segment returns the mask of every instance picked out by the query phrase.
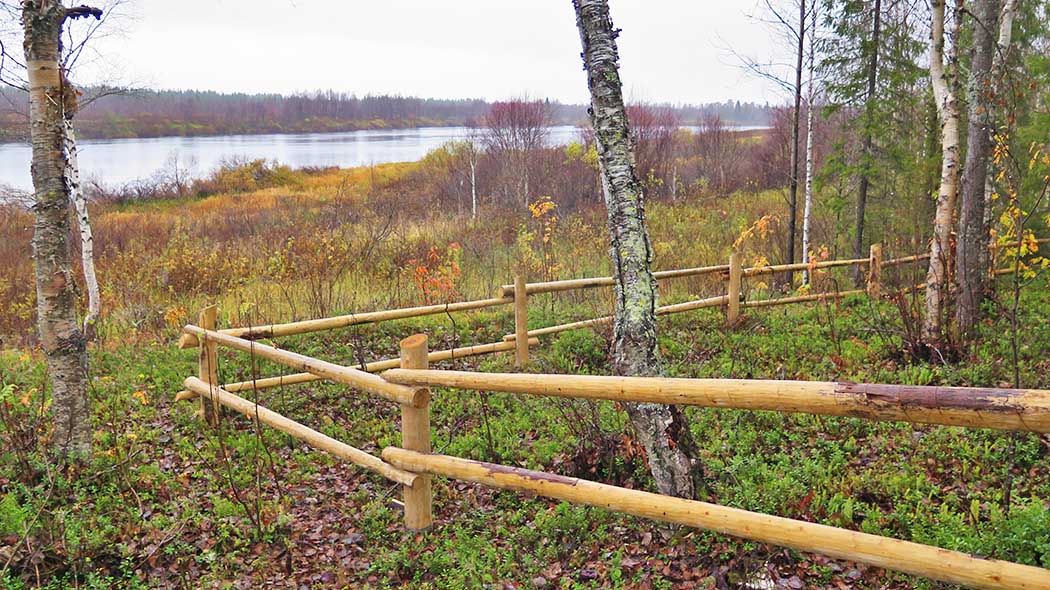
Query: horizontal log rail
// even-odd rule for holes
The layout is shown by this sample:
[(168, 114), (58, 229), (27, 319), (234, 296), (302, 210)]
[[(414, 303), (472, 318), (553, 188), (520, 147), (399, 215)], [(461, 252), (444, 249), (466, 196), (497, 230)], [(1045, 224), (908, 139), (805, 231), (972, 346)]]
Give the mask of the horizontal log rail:
[(1011, 590), (1045, 590), (1050, 587), (1050, 570), (998, 560), (990, 559), (912, 542), (692, 500), (677, 498), (548, 473), (442, 455), (415, 452), (396, 447), (387, 447), (381, 452), (384, 460), (404, 470), (446, 477), (493, 487), (535, 494), (572, 503), (593, 506), (631, 515), (713, 531), (728, 535), (859, 562), (951, 583), (980, 588)]
[(217, 344), (252, 354), (297, 369), (371, 393), (399, 403), (420, 407), (428, 403), (428, 397), (425, 390), (411, 388), (391, 383), (376, 375), (354, 368), (339, 365), (289, 351), (282, 350), (257, 342), (201, 328), (193, 325), (188, 325), (183, 328), (184, 332)]
[(227, 407), (249, 418), (270, 426), (316, 448), (373, 471), (391, 480), (411, 487), (420, 479), (420, 475), (403, 470), (387, 463), (378, 457), (339, 441), (301, 424), (267, 408), (235, 395), (223, 389), (205, 382), (196, 377), (188, 377), (184, 382), (184, 386), (195, 394)]
[[(569, 279), (525, 284), (525, 290), (528, 295), (612, 286), (616, 284), (615, 278), (610, 276), (576, 279)], [(661, 280), (718, 273), (728, 271), (729, 265), (714, 265), (709, 266), (653, 272), (654, 279)], [(506, 297), (513, 297), (516, 285), (510, 284), (500, 286), (500, 295)]]
[[(602, 317), (583, 320), (547, 327), (534, 329), (527, 332), (530, 338), (549, 335), (568, 331), (612, 323), (613, 316), (604, 316)], [(717, 296), (715, 297), (702, 299), (658, 307), (656, 311), (657, 316), (669, 315), (703, 308), (716, 307), (724, 304), (727, 300), (727, 296)], [(516, 340), (516, 334), (508, 334), (503, 337), (504, 341), (512, 342)]]
[(889, 385), (840, 382), (722, 379), (701, 379), (469, 372), (461, 371), (392, 369), (383, 373), (382, 378), (401, 385), (434, 386), (481, 391), (494, 391), (544, 396), (655, 403), (706, 407), (805, 413), (860, 418), (879, 421), (893, 421), (1050, 433), (1050, 390)]
[(930, 253), (922, 254), (909, 256), (883, 261), (881, 266), (884, 268), (888, 266), (892, 266), (926, 260), (930, 259)]
[(854, 259), (835, 260), (813, 263), (798, 263), (744, 268), (742, 272), (744, 277), (750, 277), (779, 272), (811, 270), (847, 266), (869, 264), (869, 258), (858, 258)]
[[(328, 378), (307, 372), (294, 374), (262, 378), (226, 384), (221, 385), (224, 390), (233, 393), (245, 390), (258, 390), (324, 380)], [(511, 351), (515, 350), (515, 343), (504, 341), (503, 342), (470, 346), (431, 352), (428, 355), (428, 362), (436, 362), (493, 353)], [(400, 359), (388, 359), (368, 363), (356, 367), (370, 373), (396, 368), (400, 366)], [(196, 395), (183, 389), (176, 396), (176, 402), (191, 395)], [(529, 338), (529, 347), (539, 346), (539, 338)]]
[[(270, 325), (221, 329), (221, 333), (251, 340), (301, 334), (362, 324), (455, 312), (513, 304), (515, 288), (512, 283), (500, 286), (499, 297), (478, 300), (369, 312)], [(604, 276), (531, 283), (526, 283), (525, 290), (528, 295), (615, 286), (615, 277)], [(799, 263), (743, 268), (742, 277), (751, 277), (780, 272), (812, 270), (837, 267), (871, 264), (870, 258), (858, 258), (808, 263)], [(719, 274), (722, 279), (727, 278), (730, 265), (712, 265), (708, 266), (653, 272), (654, 278), (660, 280), (712, 274)], [(887, 267), (929, 259), (930, 254), (926, 253), (882, 261), (880, 267)], [(181, 334), (178, 345), (181, 349), (199, 346), (196, 337), (191, 334)], [(990, 249), (1017, 246), (1021, 242), (1014, 242), (1009, 244), (991, 244)], [(1039, 244), (1050, 242), (1050, 238), (1034, 240)], [(603, 317), (585, 322), (603, 323)], [(776, 303), (766, 303), (760, 305), (776, 305)]]
[[(379, 311), (369, 312), (271, 325), (223, 329), (219, 331), (223, 334), (251, 340), (301, 334), (350, 326), (377, 322), (480, 309), (513, 303), (513, 297), (501, 297), (488, 299)], [(191, 334), (183, 334), (179, 341), (179, 348), (192, 348), (198, 345), (197, 339)]]

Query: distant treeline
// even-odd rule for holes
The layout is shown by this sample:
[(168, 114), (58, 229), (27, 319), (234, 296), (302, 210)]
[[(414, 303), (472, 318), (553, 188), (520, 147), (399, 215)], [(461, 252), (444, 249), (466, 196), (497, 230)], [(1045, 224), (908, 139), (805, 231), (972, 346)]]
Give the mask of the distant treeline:
[[(209, 91), (141, 91), (125, 94), (111, 94), (91, 99), (99, 90), (89, 88), (84, 94), (84, 106), (75, 118), (78, 132), (82, 138), (115, 138), (309, 132), (331, 132), (370, 129), (463, 125), (480, 119), (489, 111), (490, 103), (479, 99), (439, 99), (384, 95), (357, 95), (331, 91), (305, 93), (289, 96), (277, 94), (226, 94)], [(729, 125), (766, 125), (771, 119), (772, 107), (736, 101), (703, 105), (666, 106), (674, 110), (683, 124), (698, 122), (704, 115), (718, 115)], [(0, 141), (24, 141), (28, 131), (26, 97), (16, 89), (0, 90)], [(557, 124), (574, 124), (586, 122), (586, 106), (547, 102), (552, 121)]]

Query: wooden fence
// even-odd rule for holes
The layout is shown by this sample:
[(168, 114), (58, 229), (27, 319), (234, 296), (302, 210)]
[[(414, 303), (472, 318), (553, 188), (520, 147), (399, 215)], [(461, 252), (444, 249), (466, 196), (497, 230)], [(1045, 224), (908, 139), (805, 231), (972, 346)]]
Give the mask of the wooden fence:
[[(835, 300), (842, 297), (864, 293), (879, 295), (882, 289), (882, 269), (929, 259), (929, 253), (882, 261), (882, 246), (872, 244), (870, 258), (823, 261), (804, 264), (792, 264), (752, 267), (742, 267), (742, 255), (732, 254), (728, 264), (659, 271), (654, 272), (654, 277), (662, 283), (674, 279), (706, 276), (713, 277), (725, 283), (725, 295), (704, 298), (658, 307), (655, 314), (662, 316), (707, 308), (722, 307), (730, 326), (739, 321), (742, 309), (818, 301)], [(485, 299), (370, 312), (268, 325), (219, 329), (220, 334), (250, 340), (273, 338), (386, 321), (477, 310), (510, 304), (514, 311), (514, 332), (503, 337), (504, 343), (486, 344), (441, 352), (430, 361), (515, 350), (515, 366), (521, 367), (528, 363), (529, 347), (518, 342), (569, 331), (612, 323), (612, 316), (593, 318), (529, 330), (528, 325), (529, 295), (575, 291), (614, 286), (616, 281), (611, 276), (529, 283), (517, 275), (514, 283), (501, 286), (497, 297)], [(744, 288), (744, 279), (777, 273), (821, 270), (848, 266), (868, 266), (866, 289), (817, 293), (797, 296), (755, 300), (747, 300)], [(257, 389), (318, 379), (311, 372), (277, 378), (252, 381), (251, 388)], [(179, 348), (192, 348), (198, 345), (198, 335), (186, 331), (179, 339)], [(375, 371), (393, 367), (396, 360), (371, 362), (361, 370)], [(243, 384), (231, 384), (232, 392), (248, 387)], [(202, 317), (201, 328), (206, 326)]]
[[(514, 284), (501, 287), (500, 298), (368, 313), (260, 327), (217, 329), (215, 306), (202, 310), (197, 325), (184, 326), (180, 347), (200, 346), (198, 375), (186, 378), (176, 400), (200, 399), (202, 416), (213, 426), (221, 419), (221, 405), (404, 486), (405, 526), (416, 531), (433, 525), (431, 476), (440, 476), (539, 495), (817, 553), (973, 587), (1023, 590), (1050, 589), (1050, 570), (980, 557), (900, 540), (697, 501), (681, 499), (552, 474), (431, 453), (430, 387), (443, 387), (455, 392), (494, 391), (531, 395), (806, 413), (867, 419), (1050, 433), (1050, 391), (992, 388), (968, 388), (822, 382), (721, 379), (685, 379), (469, 372), (429, 369), (429, 363), (475, 355), (514, 351), (518, 366), (526, 364), (529, 347), (538, 345), (538, 337), (612, 321), (608, 316), (528, 331), (526, 322), (528, 294), (613, 286), (612, 277), (528, 284), (518, 276)], [(356, 367), (339, 365), (261, 343), (256, 340), (365, 323), (488, 307), (514, 303), (516, 330), (501, 342), (430, 352), (425, 335), (417, 334), (400, 341), (400, 358), (369, 363)], [(657, 272), (658, 280), (723, 272), (728, 295), (661, 307), (657, 312), (662, 315), (724, 305), (729, 322), (737, 321), (741, 307), (787, 304), (861, 293), (881, 294), (881, 268), (929, 258), (925, 254), (885, 261), (876, 245), (869, 258), (811, 264), (742, 268), (739, 255), (732, 255), (728, 265)], [(234, 393), (319, 380), (332, 381), (400, 404), (402, 446), (384, 448), (380, 457), (336, 440)], [(868, 264), (868, 289), (746, 302), (741, 296), (742, 278), (773, 273)], [(217, 348), (222, 346), (264, 358), (301, 372), (229, 384), (219, 383)]]

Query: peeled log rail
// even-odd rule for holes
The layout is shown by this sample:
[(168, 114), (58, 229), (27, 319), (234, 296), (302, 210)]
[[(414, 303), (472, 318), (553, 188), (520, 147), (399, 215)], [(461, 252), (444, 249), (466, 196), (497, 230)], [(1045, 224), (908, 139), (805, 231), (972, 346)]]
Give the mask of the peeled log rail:
[[(578, 279), (570, 279), (526, 284), (525, 289), (528, 295), (572, 290), (615, 286), (615, 277), (607, 276)], [(728, 271), (728, 265), (709, 266), (653, 272), (653, 276), (658, 280), (702, 275)], [(515, 288), (514, 284), (501, 285), (500, 294), (505, 297), (509, 297), (513, 295)]]
[(892, 266), (924, 260), (928, 260), (931, 254), (928, 253), (924, 254), (914, 255), (883, 261), (882, 266), (884, 268), (888, 266)]
[[(527, 333), (530, 338), (549, 335), (568, 331), (607, 324), (612, 322), (614, 316), (602, 316), (604, 317), (595, 318), (530, 330)], [(508, 334), (503, 337), (503, 341), (512, 342), (516, 341), (517, 334)]]
[(405, 470), (447, 477), (499, 488), (532, 493), (572, 503), (589, 505), (627, 514), (714, 531), (734, 536), (863, 563), (952, 583), (979, 588), (1010, 590), (1045, 590), (1050, 587), (1050, 570), (998, 560), (982, 558), (926, 545), (697, 501), (671, 497), (543, 472), (440, 455), (419, 453), (395, 447), (387, 447), (381, 452), (384, 460)]
[(383, 373), (382, 377), (394, 383), (549, 396), (698, 406), (705, 407), (807, 413), (878, 420), (988, 428), (1050, 433), (1050, 391), (1014, 389), (890, 385), (835, 382), (725, 379), (694, 379), (470, 372), (458, 371), (394, 369)]
[(206, 335), (209, 340), (213, 340), (218, 344), (239, 350), (295, 368), (381, 396), (389, 400), (418, 407), (428, 402), (419, 390), (390, 383), (376, 375), (353, 368), (334, 364), (289, 351), (282, 350), (256, 342), (212, 331), (205, 330), (196, 326), (188, 325), (183, 328), (184, 332), (197, 337)]
[[(251, 340), (300, 334), (339, 328), (354, 325), (439, 314), (443, 313), (473, 310), (513, 303), (513, 298), (502, 297), (488, 299), (445, 304), (352, 314), (342, 316), (263, 326), (224, 329), (219, 331), (223, 334)], [(179, 339), (179, 348), (192, 348), (198, 346), (198, 341), (193, 335), (185, 334)]]
[(367, 468), (393, 481), (412, 486), (420, 476), (400, 469), (385, 462), (381, 459), (366, 452), (336, 440), (275, 412), (194, 377), (189, 377), (184, 382), (184, 386), (204, 399), (209, 399), (240, 413), (251, 419), (255, 419), (308, 444), (313, 447), (330, 453), (357, 465)]
[[(577, 321), (528, 331), (529, 338), (536, 337), (605, 324), (612, 322), (613, 316), (605, 316), (597, 318)], [(666, 315), (710, 307), (716, 307), (724, 304), (727, 299), (726, 295), (658, 307), (656, 311), (657, 316)], [(503, 337), (504, 341), (513, 342), (518, 337), (514, 334), (508, 334)]]
[(798, 263), (779, 265), (745, 268), (743, 271), (743, 277), (749, 277), (785, 271), (798, 271), (857, 265), (867, 264), (870, 262), (869, 258), (859, 258), (855, 259), (835, 260), (816, 263)]
[[(297, 373), (289, 375), (270, 377), (226, 384), (221, 387), (227, 391), (233, 393), (245, 390), (257, 390), (323, 380), (327, 378), (311, 373)], [(511, 351), (515, 349), (514, 342), (503, 342), (436, 351), (428, 353), (428, 362), (435, 362), (499, 352)], [(400, 359), (388, 359), (368, 363), (357, 367), (371, 373), (400, 367)], [(538, 346), (539, 342), (538, 338), (529, 338), (529, 347)], [(177, 401), (188, 392), (179, 392), (176, 397)]]

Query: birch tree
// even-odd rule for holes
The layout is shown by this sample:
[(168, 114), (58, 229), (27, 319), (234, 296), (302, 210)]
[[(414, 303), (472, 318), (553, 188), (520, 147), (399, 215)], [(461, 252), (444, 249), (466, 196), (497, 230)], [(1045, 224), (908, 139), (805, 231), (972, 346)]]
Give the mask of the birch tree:
[(984, 227), (985, 188), (992, 147), (991, 135), (993, 104), (991, 93), (993, 56), (996, 44), (995, 31), (999, 13), (997, 0), (976, 0), (969, 9), (976, 22), (973, 27), (973, 49), (967, 81), (967, 151), (963, 169), (955, 275), (956, 285), (955, 326), (961, 339), (968, 337), (976, 323), (984, 296), (984, 290), (988, 269), (981, 265), (989, 260), (981, 255), (981, 250), (988, 250), (988, 235)]
[[(960, 154), (958, 125), (960, 120), (955, 88), (958, 34), (945, 55), (945, 0), (932, 0), (931, 5), (930, 70), (932, 88), (941, 128), (941, 171), (934, 222), (934, 233), (926, 281), (925, 298), (925, 314), (923, 322), (922, 337), (927, 344), (935, 348), (942, 344), (943, 326), (948, 284), (948, 269), (951, 263), (951, 237), (958, 190), (958, 173)], [(956, 31), (960, 25), (958, 3), (953, 11)]]
[[(811, 11), (811, 22), (809, 40), (807, 95), (806, 165), (805, 193), (803, 219), (802, 244), (802, 262), (808, 264), (810, 259), (810, 228), (813, 198), (814, 162), (813, 128), (816, 91), (814, 75), (816, 56), (817, 7), (815, 2)], [(810, 278), (808, 269), (803, 271), (803, 284), (808, 286)]]
[[(86, 197), (81, 186), (76, 138), (72, 120), (77, 109), (71, 108), (63, 113), (63, 146), (67, 164), (64, 174), (69, 195), (75, 210), (81, 241), (81, 261), (88, 298), (88, 306), (83, 325), (84, 336), (89, 340), (94, 340), (96, 328), (95, 324), (100, 312), (100, 294), (94, 262), (93, 239)], [(76, 89), (67, 83), (67, 92), (76, 93)]]
[[(799, 143), (802, 90), (802, 81), (806, 26), (806, 0), (798, 0), (799, 16), (797, 32), (797, 44), (794, 93), (794, 105), (792, 122), (791, 153), (791, 166), (789, 184), (789, 216), (788, 221), (787, 264), (793, 264), (795, 260), (795, 242), (797, 230), (797, 214), (798, 180), (800, 157)], [(784, 282), (790, 287), (793, 282), (793, 275), (789, 270), (784, 277)]]
[[(619, 375), (655, 376), (663, 372), (657, 349), (655, 315), (657, 300), (656, 282), (651, 271), (652, 250), (645, 224), (643, 186), (637, 177), (618, 67), (617, 31), (613, 28), (607, 0), (574, 0), (574, 4), (591, 98), (590, 115), (596, 141), (603, 192), (607, 208), (612, 258), (616, 280), (616, 304), (614, 328), (614, 371)], [(695, 497), (699, 481), (688, 424), (680, 408), (655, 404), (624, 404), (629, 418), (647, 454), (650, 469), (661, 493), (683, 497)]]
[(67, 20), (83, 17), (101, 18), (101, 10), (85, 6), (67, 8), (57, 0), (26, 0), (22, 5), (23, 44), (29, 93), (34, 201), (32, 208), (35, 218), (33, 244), (37, 298), (37, 317), (41, 345), (47, 358), (52, 394), (52, 410), (54, 421), (53, 447), (59, 455), (66, 457), (87, 457), (91, 450), (92, 434), (87, 376), (87, 356), (85, 336), (76, 320), (76, 290), (73, 278), (70, 243), (71, 165), (75, 165), (75, 149), (68, 151), (68, 121), (76, 107), (76, 95), (61, 68), (63, 26)]
[[(787, 238), (784, 245), (786, 263), (794, 263), (796, 258), (799, 177), (801, 156), (800, 144), (801, 110), (803, 95), (803, 81), (808, 11), (815, 5), (816, 0), (793, 0), (783, 9), (771, 0), (766, 0), (764, 4), (771, 17), (756, 19), (769, 25), (789, 42), (794, 50), (793, 61), (791, 65), (776, 61), (764, 63), (737, 53), (730, 48), (730, 52), (740, 60), (744, 68), (754, 74), (773, 82), (792, 95), (790, 161), (788, 175), (788, 193)], [(793, 272), (788, 271), (775, 277), (776, 283), (790, 285), (793, 281)], [(791, 16), (786, 12), (786, 8), (797, 9), (797, 16)], [(790, 68), (790, 79), (787, 78), (787, 68)]]
[[(1019, 0), (1005, 0), (1001, 7), (998, 36), (992, 62), (992, 89), (997, 97), (1003, 96), (1004, 86), (1003, 82), (1006, 74), (1013, 38), (1014, 21), (1017, 17), (1020, 6)], [(995, 168), (990, 160), (985, 178), (984, 197), (984, 208), (982, 222), (982, 234), (990, 237), (993, 217), (993, 201)], [(979, 265), (986, 273), (982, 281), (982, 287), (986, 294), (991, 290), (992, 285), (989, 273), (992, 267), (992, 257), (989, 248), (978, 249)], [(993, 112), (995, 126), (1001, 125), (1004, 118), (1001, 112)]]

